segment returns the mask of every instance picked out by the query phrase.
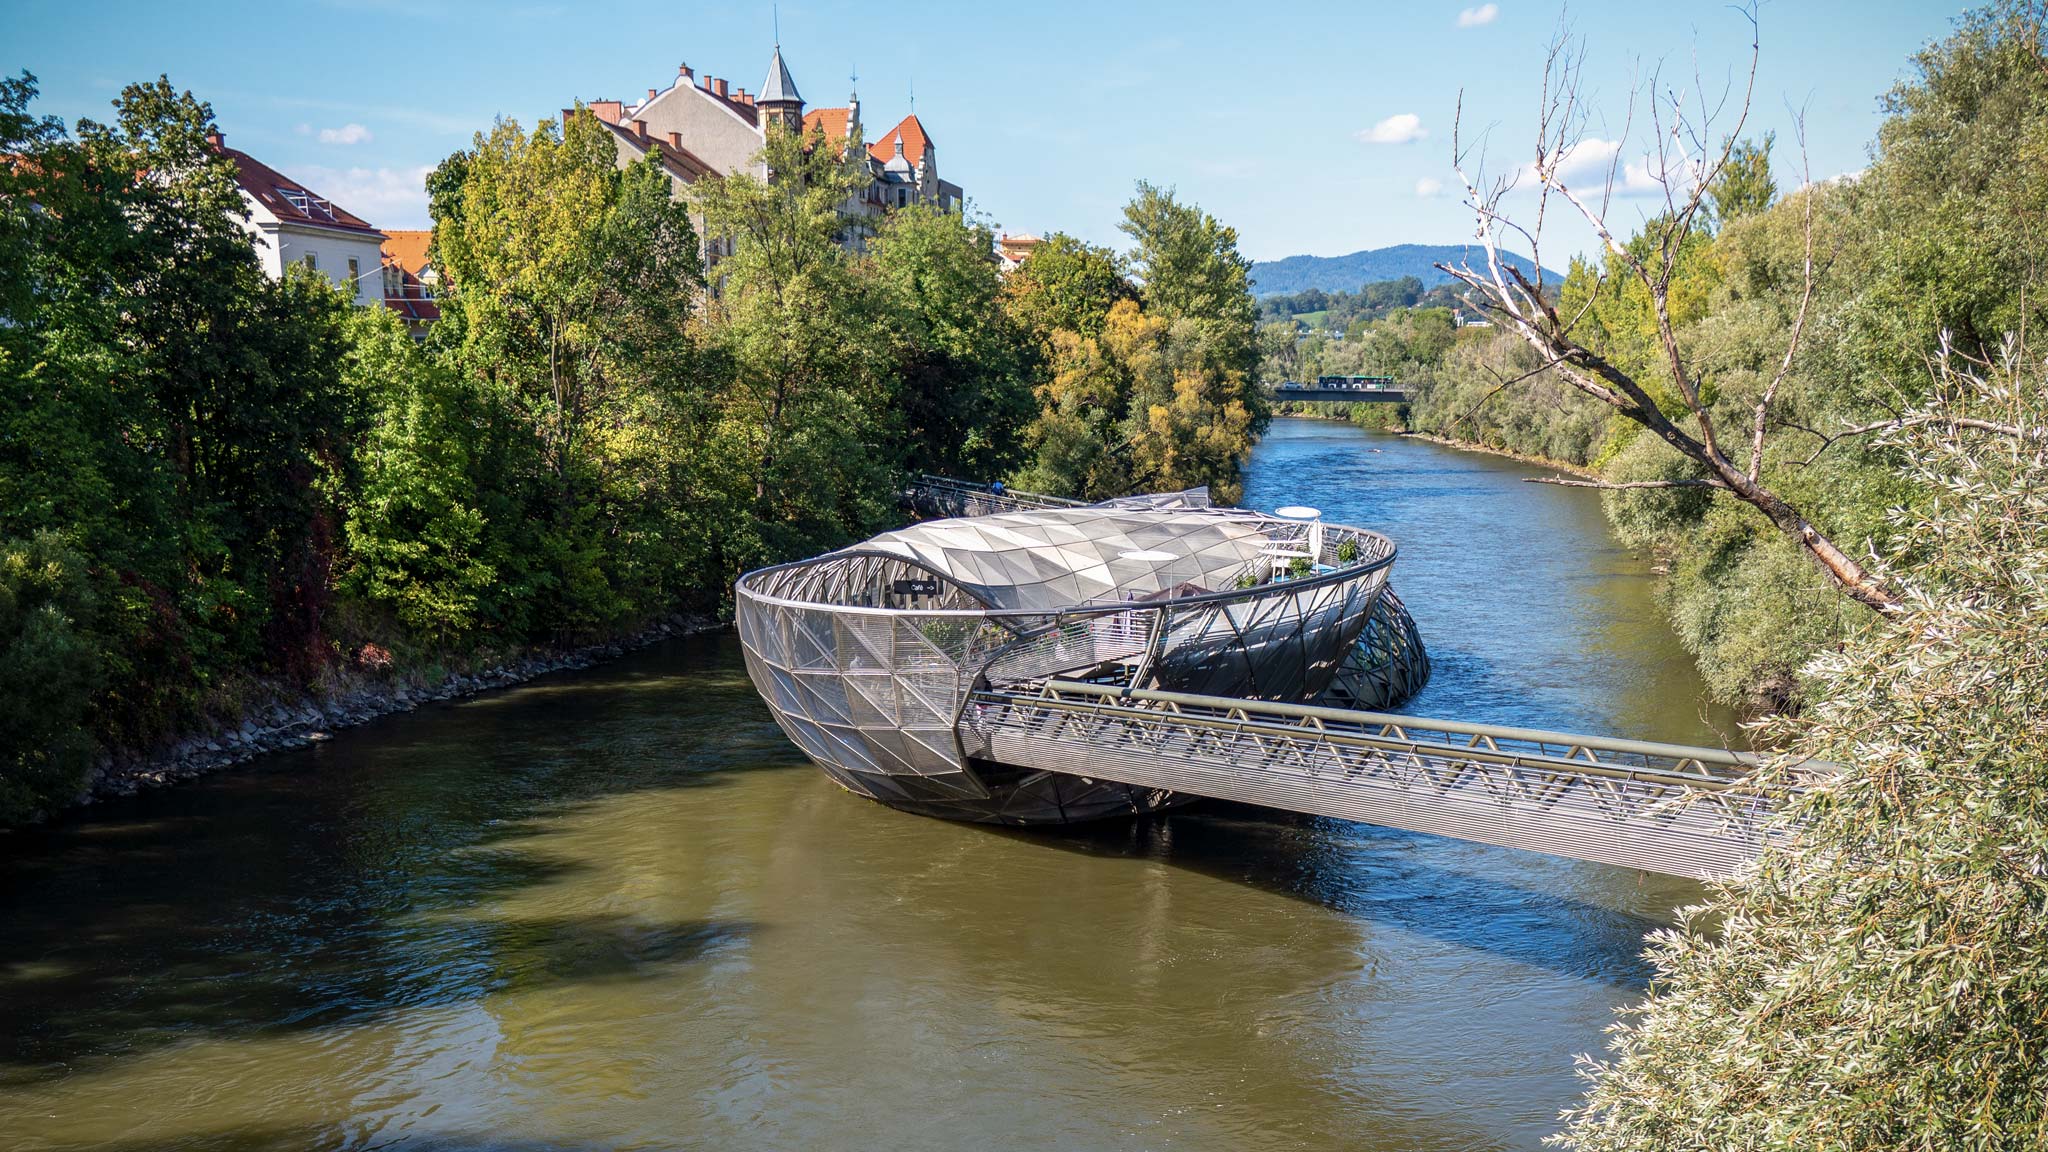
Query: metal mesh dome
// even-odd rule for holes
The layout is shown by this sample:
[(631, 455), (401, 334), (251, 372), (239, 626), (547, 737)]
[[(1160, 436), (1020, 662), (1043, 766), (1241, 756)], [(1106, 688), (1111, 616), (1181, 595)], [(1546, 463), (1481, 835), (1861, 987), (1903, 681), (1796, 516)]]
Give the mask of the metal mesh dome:
[(1062, 506), (926, 521), (814, 559), (749, 573), (738, 582), (736, 615), (750, 675), (786, 733), (833, 777), (850, 789), (898, 807), (967, 819), (1033, 822), (1145, 809), (1173, 801), (1043, 773), (1021, 774), (989, 762), (961, 741), (961, 718), (977, 688), (1031, 684), (1057, 678), (1272, 700), (1307, 701), (1328, 689), (1372, 613), (1396, 554), (1392, 542), (1372, 532), (1319, 522), (1208, 507), (1198, 493), (1088, 506)]
[(966, 589), (989, 607), (1052, 613), (1095, 602), (1148, 597), (1188, 585), (1205, 592), (1233, 586), (1273, 543), (1256, 520), (1196, 510), (1159, 512), (1111, 506), (1031, 511), (925, 522), (873, 538), (858, 549), (899, 555)]

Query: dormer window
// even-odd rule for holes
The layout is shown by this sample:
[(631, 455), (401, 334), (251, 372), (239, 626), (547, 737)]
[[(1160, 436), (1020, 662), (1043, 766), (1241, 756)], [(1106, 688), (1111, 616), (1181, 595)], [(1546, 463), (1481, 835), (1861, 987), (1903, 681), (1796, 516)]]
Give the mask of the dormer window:
[(335, 220), (331, 202), (301, 189), (291, 188), (278, 188), (277, 192), (296, 210), (302, 215), (331, 222)]

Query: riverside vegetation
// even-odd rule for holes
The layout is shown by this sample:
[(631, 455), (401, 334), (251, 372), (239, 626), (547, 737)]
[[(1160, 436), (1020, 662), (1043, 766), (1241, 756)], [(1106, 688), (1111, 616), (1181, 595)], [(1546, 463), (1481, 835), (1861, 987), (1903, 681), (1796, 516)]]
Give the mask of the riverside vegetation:
[[(1845, 432), (1884, 425), (1933, 394), (1931, 363), (1943, 348), (1981, 365), (2000, 359), (2005, 336), (2038, 330), (2042, 317), (2041, 272), (2048, 242), (2048, 75), (2039, 62), (2039, 4), (2009, 3), (1965, 16), (1954, 35), (1918, 55), (1912, 76), (1883, 97), (1886, 112), (1869, 169), (1852, 178), (1807, 184), (1780, 195), (1771, 137), (1737, 144), (1698, 216), (1670, 241), (1675, 257), (1666, 293), (1676, 343), (1707, 411), (1730, 438), (1749, 439), (1748, 413), (1775, 376), (1801, 319), (1808, 211), (1817, 273), (1796, 354), (1773, 397), (1757, 460), (1759, 478), (1855, 556), (1886, 540), (1889, 510), (1922, 506), (1930, 489), (1912, 477), (1900, 444)], [(1450, 307), (1419, 305), (1353, 324), (1345, 340), (1264, 329), (1268, 374), (1388, 373), (1411, 389), (1408, 406), (1358, 405), (1357, 419), (1548, 461), (1619, 484), (1704, 483), (1703, 470), (1641, 424), (1571, 385), (1511, 326), (1454, 329)], [(1602, 498), (1619, 537), (1659, 557), (1662, 603), (1718, 700), (1759, 711), (1798, 706), (1817, 697), (1797, 670), (1871, 623), (1871, 617), (1753, 508), (1707, 486), (1606, 490)], [(1625, 271), (1627, 256), (1610, 253), (1597, 261), (1577, 260), (1551, 295), (1562, 317), (1584, 316), (1572, 336), (1638, 381), (1671, 419), (1687, 412), (1660, 339), (1651, 291)], [(1671, 223), (1668, 214), (1654, 218), (1623, 244), (1627, 253), (1647, 260)]]
[[(0, 259), (0, 824), (32, 818), (76, 796), (98, 758), (277, 712), (270, 702), (361, 680), (492, 666), (521, 654), (602, 643), (684, 610), (715, 615), (741, 570), (838, 546), (884, 526), (905, 472), (1025, 477), (1054, 492), (1209, 483), (1228, 493), (1261, 421), (1252, 307), (1233, 233), (1169, 193), (1142, 184), (1126, 215), (1129, 257), (1056, 238), (1042, 271), (1001, 283), (987, 227), (964, 215), (910, 207), (873, 221), (847, 215), (864, 171), (822, 138), (770, 132), (763, 159), (777, 179), (708, 179), (683, 202), (652, 160), (619, 169), (606, 130), (585, 114), (527, 128), (501, 120), (428, 178), (442, 319), (418, 342), (383, 308), (358, 309), (317, 274), (262, 275), (243, 229), (232, 163), (207, 144), (211, 109), (163, 79), (126, 88), (109, 123), (63, 124), (33, 112), (34, 77), (0, 80)], [(694, 216), (726, 256), (707, 270)]]

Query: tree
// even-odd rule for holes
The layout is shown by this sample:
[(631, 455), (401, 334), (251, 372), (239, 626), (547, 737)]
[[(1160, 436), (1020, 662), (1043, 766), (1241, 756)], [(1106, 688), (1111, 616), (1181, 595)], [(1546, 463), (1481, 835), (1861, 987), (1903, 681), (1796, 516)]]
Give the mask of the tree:
[(380, 417), (360, 448), (361, 480), (344, 522), (347, 562), (339, 575), (342, 588), (355, 600), (390, 612), (402, 635), (431, 649), (451, 648), (494, 626), (518, 637), (530, 624), (526, 608), (518, 602), (525, 589), (507, 578), (525, 570), (507, 521), (517, 525), (519, 510), (504, 499), (519, 479), (483, 465), (508, 430), (502, 413), (486, 402), (485, 394), (442, 358), (427, 354), (391, 311), (363, 308), (351, 318), (347, 373), (372, 401)]
[(1136, 476), (1142, 488), (1173, 488), (1208, 484), (1222, 502), (1234, 502), (1241, 495), (1240, 463), (1270, 422), (1270, 407), (1259, 381), (1258, 308), (1250, 293), (1250, 261), (1237, 250), (1237, 233), (1194, 205), (1180, 203), (1173, 193), (1141, 181), (1119, 227), (1134, 240), (1129, 263), (1140, 275), (1147, 313), (1164, 323), (1168, 334), (1159, 371), (1137, 372), (1129, 435), (1135, 450)]
[(1912, 72), (1885, 96), (1874, 162), (1855, 184), (1856, 209), (1866, 222), (1873, 249), (1855, 272), (1869, 304), (1850, 317), (1857, 383), (1864, 396), (1886, 403), (1917, 401), (1927, 355), (1944, 332), (1957, 352), (1981, 359), (1994, 358), (2005, 333), (2037, 330), (2048, 318), (2048, 301), (2029, 289), (2048, 265), (2048, 7), (2039, 0), (2002, 0), (1961, 15), (1954, 34), (1915, 55)]
[(1064, 233), (1053, 233), (1009, 277), (1004, 287), (1005, 303), (1016, 323), (1042, 341), (1049, 341), (1054, 332), (1067, 331), (1091, 338), (1100, 334), (1110, 308), (1120, 300), (1137, 299), (1139, 293), (1124, 274), (1122, 260), (1110, 249), (1090, 245)]
[(1021, 431), (1034, 412), (1022, 335), (1002, 306), (991, 231), (958, 213), (913, 205), (891, 213), (868, 246), (870, 271), (895, 338), (896, 416), (903, 428), (904, 463), (910, 470), (973, 478), (1000, 478), (1021, 461)]
[(1775, 141), (1775, 132), (1767, 132), (1761, 143), (1744, 140), (1728, 150), (1728, 159), (1719, 176), (1708, 189), (1711, 219), (1719, 227), (1768, 208), (1776, 199), (1777, 191), (1770, 169), (1770, 153)]
[(887, 349), (873, 337), (881, 320), (873, 293), (857, 274), (842, 242), (862, 225), (847, 214), (868, 179), (857, 150), (833, 147), (819, 130), (804, 136), (771, 124), (759, 157), (770, 175), (764, 182), (743, 171), (704, 181), (695, 189), (708, 233), (732, 251), (715, 269), (720, 291), (711, 312), (712, 339), (731, 370), (716, 442), (717, 466), (739, 484), (726, 494), (735, 519), (726, 562), (735, 569), (798, 556), (862, 535), (884, 515), (890, 455), (880, 435), (891, 394)]
[[(1627, 244), (1607, 225), (1606, 210), (1621, 160), (1618, 150), (1608, 170), (1606, 194), (1597, 198), (1567, 179), (1569, 161), (1583, 142), (1587, 111), (1579, 95), (1584, 63), (1562, 38), (1553, 43), (1546, 66), (1536, 154), (1529, 167), (1537, 185), (1539, 222), (1550, 199), (1561, 199), (1591, 225), (1617, 269), (1646, 296), (1654, 323), (1654, 344), (1670, 393), (1662, 399), (1649, 381), (1602, 350), (1580, 330), (1586, 309), (1562, 310), (1543, 288), (1539, 227), (1525, 228), (1512, 221), (1503, 203), (1515, 180), (1495, 177), (1483, 190), (1468, 170), (1470, 157), (1454, 133), (1455, 162), (1475, 213), (1475, 234), (1487, 254), (1483, 269), (1465, 263), (1438, 266), (1470, 287), (1489, 314), (1540, 353), (1541, 365), (1667, 443), (1697, 469), (1695, 476), (1622, 482), (1555, 479), (1550, 482), (1613, 489), (1700, 487), (1725, 492), (1751, 506), (1849, 597), (1871, 609), (1889, 611), (1898, 607), (1897, 590), (1845, 549), (1763, 476), (1765, 438), (1777, 411), (1779, 390), (1798, 355), (1814, 293), (1817, 271), (1811, 244), (1811, 191), (1803, 196), (1808, 224), (1800, 305), (1775, 373), (1732, 427), (1722, 425), (1673, 317), (1673, 289), (1686, 256), (1705, 232), (1708, 194), (1731, 165), (1755, 76), (1755, 48), (1736, 123), (1718, 152), (1692, 156), (1712, 128), (1688, 111), (1687, 97), (1677, 93), (1647, 103), (1655, 140), (1645, 165), (1664, 196), (1663, 213)], [(1501, 257), (1503, 236), (1517, 231), (1531, 244), (1535, 279)], [(1754, 8), (1744, 13), (1756, 25)]]
[(679, 580), (675, 559), (654, 544), (679, 545), (670, 516), (679, 458), (698, 452), (708, 420), (690, 328), (703, 268), (696, 234), (655, 155), (619, 169), (609, 130), (581, 109), (559, 126), (545, 120), (531, 133), (506, 120), (440, 167), (433, 179), (434, 255), (443, 281), (434, 343), (482, 395), (505, 437), (488, 443), (495, 482), (510, 506), (488, 519), (517, 540), (496, 547), (498, 578), (512, 585), (522, 618), (571, 633), (613, 623), (663, 601)]
[(34, 818), (48, 803), (75, 795), (85, 778), (94, 749), (87, 728), (90, 710), (101, 687), (102, 667), (92, 620), (97, 600), (84, 558), (56, 532), (43, 531), (28, 540), (0, 539), (0, 826)]
[(1130, 264), (1140, 279), (1147, 309), (1169, 320), (1187, 319), (1198, 327), (1203, 357), (1215, 370), (1243, 373), (1247, 401), (1256, 401), (1257, 367), (1257, 306), (1250, 293), (1250, 261), (1237, 250), (1237, 233), (1193, 205), (1180, 203), (1171, 189), (1161, 190), (1141, 180), (1135, 197), (1125, 207), (1120, 230), (1133, 239)]

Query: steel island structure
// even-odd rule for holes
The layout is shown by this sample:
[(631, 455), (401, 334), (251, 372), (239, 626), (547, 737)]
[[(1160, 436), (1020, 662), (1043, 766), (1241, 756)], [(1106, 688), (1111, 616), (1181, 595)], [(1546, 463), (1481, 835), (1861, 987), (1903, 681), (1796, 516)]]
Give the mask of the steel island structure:
[(737, 583), (737, 618), (750, 676), (791, 738), (839, 784), (894, 807), (952, 818), (1022, 824), (1075, 821), (1159, 809), (1183, 799), (1178, 793), (1005, 763), (972, 736), (975, 692), (1027, 689), (1055, 681), (1298, 703), (1322, 699), (1390, 706), (1426, 677), (1426, 655), (1412, 628), (1384, 624), (1397, 602), (1387, 587), (1397, 548), (1379, 533), (1323, 522), (1313, 509), (1283, 509), (1278, 515), (1212, 506), (1203, 490), (1086, 504), (929, 480), (920, 497), (927, 510), (981, 512), (918, 523), (817, 558), (749, 573)]
[(1396, 546), (1372, 531), (1324, 523), (1312, 508), (1282, 508), (1271, 514), (1211, 507), (1201, 491), (1087, 504), (926, 477), (906, 495), (930, 519), (817, 558), (749, 573), (737, 583), (737, 621), (750, 676), (784, 731), (840, 785), (896, 808), (955, 819), (1018, 824), (1060, 823), (1160, 810), (1199, 796), (1224, 799), (1685, 876), (1725, 877), (1790, 828), (1776, 816), (1784, 802), (1835, 767), (1811, 762), (1771, 774), (1749, 753), (1384, 713), (1427, 679), (1428, 656), (1389, 580)]

